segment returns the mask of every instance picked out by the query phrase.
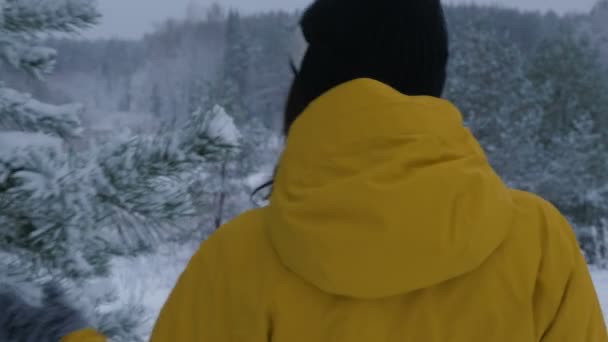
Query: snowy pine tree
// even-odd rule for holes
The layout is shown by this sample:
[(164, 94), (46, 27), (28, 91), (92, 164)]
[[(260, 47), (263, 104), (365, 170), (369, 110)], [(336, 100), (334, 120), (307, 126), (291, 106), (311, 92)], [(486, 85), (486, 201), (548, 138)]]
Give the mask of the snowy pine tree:
[[(51, 32), (73, 32), (87, 27), (95, 23), (99, 15), (96, 11), (94, 0), (82, 0), (78, 1), (70, 0), (41, 1), (23, 0), (5, 0), (0, 3), (0, 59), (14, 68), (23, 70), (40, 79), (52, 71), (56, 61), (57, 54), (55, 50), (39, 44), (38, 35)], [(77, 135), (80, 128), (79, 115), (82, 108), (73, 105), (63, 106), (52, 106), (31, 99), (29, 95), (12, 90), (0, 83), (0, 129), (36, 132), (41, 132), (62, 137)]]
[(538, 179), (542, 177), (544, 171), (539, 159), (542, 155), (542, 147), (538, 140), (542, 110), (539, 103), (546, 95), (542, 88), (535, 89), (527, 78), (525, 66), (525, 56), (504, 32), (482, 30), (474, 21), (454, 29), (454, 42), (451, 54), (450, 71), (446, 89), (446, 96), (453, 101), (463, 113), (466, 123), (481, 142), (492, 164), (506, 181), (515, 187), (533, 190)]
[[(52, 198), (57, 192), (58, 181), (65, 175), (69, 159), (66, 153), (63, 139), (78, 136), (82, 130), (79, 117), (84, 109), (78, 105), (53, 106), (38, 101), (27, 95), (6, 87), (0, 79), (0, 245), (10, 251), (19, 248), (30, 249), (39, 253), (40, 259), (45, 257), (43, 249), (35, 241), (50, 228), (38, 219), (44, 220), (44, 213), (52, 209), (40, 202), (44, 198)], [(42, 34), (57, 32), (72, 32), (93, 25), (99, 16), (92, 0), (53, 0), (43, 1), (21, 0), (5, 0), (0, 2), (0, 60), (12, 67), (26, 72), (39, 79), (53, 70), (57, 51), (39, 44), (38, 37)], [(33, 208), (27, 206), (34, 203), (41, 205)], [(25, 212), (29, 209), (36, 212)]]
[[(543, 129), (545, 142), (551, 139), (552, 134), (567, 134), (573, 127), (573, 123), (578, 120), (580, 115), (587, 113), (599, 127), (608, 127), (608, 117), (605, 113), (608, 106), (608, 79), (605, 72), (606, 70), (599, 60), (599, 52), (587, 35), (577, 33), (567, 26), (562, 26), (560, 30), (560, 35), (554, 38), (545, 40), (538, 47), (530, 62), (528, 74), (535, 88), (543, 88), (549, 91), (549, 96), (545, 97), (545, 102), (541, 104), (545, 113), (543, 120)], [(608, 138), (608, 134), (604, 133), (604, 137)]]
[(528, 74), (535, 87), (546, 89), (548, 95), (541, 104), (543, 109), (542, 140), (547, 150), (550, 162), (548, 170), (553, 180), (543, 185), (541, 192), (557, 204), (579, 224), (584, 226), (597, 225), (600, 219), (608, 214), (605, 204), (608, 194), (606, 187), (608, 183), (608, 177), (605, 171), (608, 166), (605, 157), (608, 151), (606, 127), (608, 127), (608, 79), (596, 48), (586, 35), (577, 33), (563, 26), (560, 36), (543, 42), (539, 47), (530, 64)]
[[(239, 13), (234, 11), (229, 13), (226, 23), (226, 48), (224, 60), (224, 79), (229, 82), (235, 87), (237, 92), (241, 93), (246, 89), (247, 83), (247, 77), (249, 54), (249, 48), (247, 44), (247, 38), (244, 31)], [(233, 108), (226, 108), (230, 110)]]
[[(49, 276), (78, 282), (108, 272), (108, 262), (113, 255), (133, 254), (153, 248), (156, 242), (195, 235), (191, 222), (198, 214), (188, 190), (194, 174), (206, 163), (218, 158), (234, 141), (235, 129), (224, 112), (198, 113), (178, 127), (171, 127), (149, 135), (118, 134), (104, 141), (92, 142), (92, 147), (83, 151), (74, 149), (70, 139), (82, 133), (79, 117), (84, 109), (78, 105), (55, 106), (42, 103), (3, 86), (0, 90), (0, 248), (12, 257), (0, 261), (0, 273), (11, 274), (35, 281)], [(39, 78), (51, 70), (56, 54), (53, 50), (36, 46), (35, 35), (57, 31), (71, 32), (94, 23), (98, 16), (92, 0), (78, 0), (12, 1), (2, 2), (0, 42), (3, 59)]]
[(588, 262), (599, 265), (604, 264), (608, 261), (608, 231), (606, 231), (605, 218), (608, 214), (608, 178), (605, 171), (608, 167), (608, 159), (605, 158), (607, 146), (601, 135), (597, 131), (596, 124), (589, 113), (579, 112), (578, 117), (572, 122), (573, 128), (566, 134), (558, 134), (552, 137), (551, 142), (547, 147), (547, 161), (544, 165), (547, 176), (538, 184), (538, 191), (561, 208), (569, 217), (575, 225), (581, 246), (588, 256)]
[(594, 44), (599, 47), (603, 64), (608, 68), (608, 0), (598, 0), (591, 11), (590, 18), (590, 35), (594, 40)]

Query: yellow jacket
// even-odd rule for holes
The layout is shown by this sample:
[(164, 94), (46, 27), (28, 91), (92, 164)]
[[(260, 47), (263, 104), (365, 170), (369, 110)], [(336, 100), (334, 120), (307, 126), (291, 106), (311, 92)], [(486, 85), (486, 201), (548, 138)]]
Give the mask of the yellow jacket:
[(460, 112), (448, 102), (431, 97), (407, 97), (378, 82), (362, 78), (337, 87), (314, 102), (294, 124), (281, 162), (269, 207), (248, 212), (220, 229), (196, 252), (163, 309), (152, 335), (151, 342), (408, 342), (608, 342), (606, 328), (590, 276), (571, 227), (552, 205), (533, 195), (507, 188), (489, 165), (480, 146), (462, 123)]

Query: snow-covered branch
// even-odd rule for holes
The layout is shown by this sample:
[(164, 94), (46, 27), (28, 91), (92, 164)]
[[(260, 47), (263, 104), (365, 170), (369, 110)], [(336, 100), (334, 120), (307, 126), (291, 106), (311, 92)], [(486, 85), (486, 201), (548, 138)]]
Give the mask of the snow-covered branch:
[(38, 46), (30, 39), (10, 33), (4, 35), (0, 34), (0, 58), (16, 69), (21, 69), (28, 72), (40, 80), (46, 75), (52, 72), (56, 63), (57, 53), (54, 49), (42, 46)]
[(165, 235), (164, 228), (170, 227), (174, 236), (178, 235), (179, 224), (198, 213), (188, 189), (196, 175), (205, 162), (230, 157), (225, 151), (233, 146), (239, 134), (228, 115), (220, 107), (203, 115), (196, 115), (181, 129), (168, 130), (147, 136), (120, 136), (86, 151), (76, 152), (66, 149), (62, 140), (42, 133), (10, 132), (0, 133), (0, 241), (11, 241), (11, 245), (31, 251), (31, 258), (44, 262), (46, 268), (65, 270), (76, 277), (96, 273), (106, 261), (98, 255), (108, 255), (108, 250), (124, 253), (153, 244)]
[(59, 106), (49, 105), (33, 99), (30, 95), (21, 93), (11, 89), (0, 86), (0, 128), (11, 130), (17, 130), (33, 132), (40, 132), (65, 138), (77, 136), (81, 133), (81, 126), (80, 117), (84, 110), (81, 105), (73, 104)]
[(52, 31), (67, 32), (74, 32), (80, 29), (86, 28), (96, 23), (100, 16), (97, 10), (96, 4), (96, 0), (5, 0), (0, 3), (1, 8), (0, 31), (19, 32), (23, 32), (33, 34)]

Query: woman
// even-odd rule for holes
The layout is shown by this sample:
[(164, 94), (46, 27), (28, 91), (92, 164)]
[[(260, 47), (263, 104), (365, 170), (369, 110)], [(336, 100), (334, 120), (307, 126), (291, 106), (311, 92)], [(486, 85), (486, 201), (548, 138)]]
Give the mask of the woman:
[(151, 342), (229, 341), (328, 342), (386, 341), (445, 342), (608, 342), (606, 328), (590, 276), (571, 227), (552, 205), (533, 195), (507, 188), (489, 165), (480, 146), (463, 124), (459, 111), (440, 97), (445, 83), (448, 52), (446, 25), (439, 0), (402, 1), (394, 0), (318, 0), (305, 12), (300, 26), (309, 45), (291, 89), (285, 115), (287, 146), (278, 168), (269, 206), (245, 214), (221, 228), (195, 254), (164, 307), (152, 335)]

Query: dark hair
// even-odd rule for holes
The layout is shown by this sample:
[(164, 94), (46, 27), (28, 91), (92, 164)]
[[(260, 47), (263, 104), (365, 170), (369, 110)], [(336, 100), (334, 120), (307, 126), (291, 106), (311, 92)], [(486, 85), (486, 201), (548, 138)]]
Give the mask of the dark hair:
[[(309, 45), (299, 69), (294, 66), (294, 79), (290, 89), (285, 109), (283, 133), (287, 136), (293, 123), (311, 102), (332, 88), (349, 81), (360, 78), (371, 78), (388, 85), (406, 95), (423, 95), (441, 97), (445, 83), (448, 58), (448, 34), (443, 10), (439, 0), (316, 0), (305, 12), (300, 23), (302, 31)], [(261, 191), (272, 186), (272, 180), (253, 192), (252, 198)]]
[(448, 55), (448, 36), (443, 10), (439, 0), (317, 0), (305, 11), (300, 24), (309, 47), (291, 86), (284, 115), (284, 134), (287, 135), (292, 124), (310, 103), (330, 89), (343, 83), (359, 78), (371, 78), (386, 84), (407, 95), (424, 95), (440, 97), (445, 84)]

